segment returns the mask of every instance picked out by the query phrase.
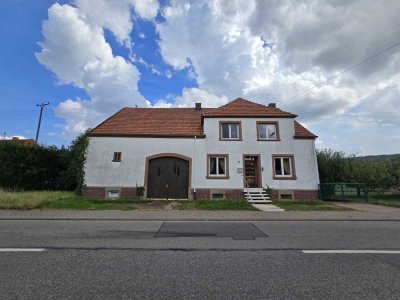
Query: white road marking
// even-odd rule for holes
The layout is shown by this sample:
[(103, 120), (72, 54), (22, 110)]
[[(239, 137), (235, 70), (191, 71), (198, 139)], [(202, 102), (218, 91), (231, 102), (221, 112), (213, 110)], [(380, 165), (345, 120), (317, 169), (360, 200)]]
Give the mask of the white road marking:
[(44, 248), (0, 248), (0, 252), (41, 252), (47, 250)]
[(400, 254), (400, 250), (302, 250), (303, 253), (308, 254)]

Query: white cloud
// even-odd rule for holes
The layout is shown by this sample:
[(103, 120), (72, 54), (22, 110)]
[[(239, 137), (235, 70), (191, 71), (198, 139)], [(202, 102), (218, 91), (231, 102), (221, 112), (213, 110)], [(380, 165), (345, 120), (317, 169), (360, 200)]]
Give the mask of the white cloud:
[(145, 19), (153, 19), (156, 15), (159, 7), (158, 0), (115, 0), (111, 1), (107, 0), (75, 0), (74, 2), (81, 12), (85, 13), (91, 20), (99, 26), (110, 30), (121, 44), (130, 45), (130, 37), (129, 35), (132, 30), (133, 26), (131, 12), (133, 8), (138, 16)]
[[(229, 99), (241, 97), (262, 103), (277, 102), (279, 107), (299, 114), (324, 141), (329, 141), (332, 132), (324, 123), (339, 120), (336, 125), (344, 130), (353, 130), (349, 134), (339, 136), (338, 145), (347, 143), (341, 137), (352, 141), (346, 149), (359, 151), (356, 144), (362, 134), (358, 131), (380, 133), (380, 138), (390, 145), (386, 149), (372, 142), (372, 136), (364, 135), (371, 147), (364, 147), (364, 153), (378, 151), (390, 152), (400, 148), (400, 140), (393, 142), (394, 130), (400, 131), (394, 120), (400, 119), (398, 100), (400, 96), (399, 85), (400, 53), (397, 48), (382, 54), (370, 61), (316, 88), (312, 88), (327, 80), (339, 72), (398, 41), (400, 34), (400, 3), (395, 1), (385, 1), (381, 4), (371, 0), (337, 1), (320, 2), (274, 1), (237, 0), (191, 1), (187, 3), (172, 0), (162, 11), (165, 21), (156, 25), (160, 36), (159, 45), (163, 60), (179, 71), (189, 67), (199, 86), (197, 90)], [(375, 125), (387, 123), (397, 127), (381, 129)], [(361, 118), (356, 118), (351, 114), (361, 112), (365, 115)], [(391, 118), (383, 112), (391, 110)]]
[(225, 96), (220, 97), (209, 93), (203, 90), (196, 88), (184, 88), (182, 91), (182, 95), (178, 96), (172, 95), (167, 95), (166, 99), (160, 99), (153, 105), (147, 100), (147, 107), (169, 108), (170, 107), (194, 107), (196, 103), (201, 103), (203, 107), (208, 107), (210, 108), (222, 106), (228, 102), (228, 98)]
[(173, 78), (172, 77), (172, 72), (169, 70), (168, 69), (165, 73), (165, 76), (169, 79)]
[[(122, 57), (113, 55), (111, 47), (105, 40), (102, 27), (107, 25), (100, 19), (100, 25), (96, 23), (93, 16), (89, 17), (86, 13), (69, 5), (62, 5), (55, 3), (49, 10), (49, 19), (43, 22), (42, 32), (45, 40), (39, 44), (43, 50), (35, 55), (39, 61), (56, 75), (61, 84), (72, 84), (85, 90), (90, 97), (87, 101), (69, 99), (59, 105), (56, 110), (56, 115), (67, 120), (65, 128), (66, 132), (78, 133), (89, 127), (93, 126), (119, 109), (124, 106), (131, 106), (135, 104), (144, 105), (146, 100), (138, 91), (137, 84), (140, 78), (140, 74), (136, 67)], [(114, 33), (118, 35), (119, 31), (113, 27)], [(125, 36), (121, 34), (121, 39)]]
[(12, 140), (13, 138), (22, 139), (27, 139), (27, 137), (21, 135), (7, 136), (3, 136), (3, 134), (0, 138), (0, 140)]
[(146, 38), (146, 35), (142, 32), (139, 33), (139, 38), (144, 39)]
[(197, 88), (184, 88), (181, 96), (176, 97), (176, 105), (182, 107), (194, 107), (194, 103), (198, 102), (202, 103), (202, 107), (218, 107), (223, 105), (228, 102), (228, 98), (224, 95), (220, 97)]

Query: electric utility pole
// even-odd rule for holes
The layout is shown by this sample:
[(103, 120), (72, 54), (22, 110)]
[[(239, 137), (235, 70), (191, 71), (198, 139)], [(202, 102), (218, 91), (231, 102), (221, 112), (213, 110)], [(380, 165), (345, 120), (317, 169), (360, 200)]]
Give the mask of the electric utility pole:
[(5, 141), (6, 136), (6, 132), (4, 132), (3, 134), (3, 138)]
[(40, 114), (38, 124), (36, 136), (35, 142), (37, 143), (38, 141), (39, 134), (41, 122), (42, 116), (43, 111), (44, 107), (50, 104), (48, 101), (47, 103), (45, 103), (37, 104), (37, 107), (40, 107)]

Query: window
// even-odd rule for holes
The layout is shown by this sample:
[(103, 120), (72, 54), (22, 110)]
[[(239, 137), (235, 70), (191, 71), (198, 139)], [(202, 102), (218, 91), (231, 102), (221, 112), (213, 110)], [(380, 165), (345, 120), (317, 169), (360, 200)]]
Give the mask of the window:
[(273, 155), (273, 174), (274, 174), (273, 178), (276, 179), (296, 179), (295, 173), (294, 160), (294, 156), (292, 155)]
[(111, 199), (115, 199), (119, 198), (120, 194), (120, 191), (118, 190), (113, 190), (109, 189), (108, 191), (107, 189), (107, 198)]
[(257, 124), (258, 140), (265, 141), (276, 141), (280, 139), (279, 134), (278, 122), (257, 122)]
[(225, 178), (223, 179), (229, 178), (228, 173), (228, 155), (208, 155), (208, 159), (207, 163), (208, 165), (207, 178)]
[(114, 152), (113, 156), (113, 160), (112, 161), (116, 162), (120, 162), (121, 160), (121, 152)]
[(241, 140), (241, 126), (240, 122), (220, 122), (220, 140)]

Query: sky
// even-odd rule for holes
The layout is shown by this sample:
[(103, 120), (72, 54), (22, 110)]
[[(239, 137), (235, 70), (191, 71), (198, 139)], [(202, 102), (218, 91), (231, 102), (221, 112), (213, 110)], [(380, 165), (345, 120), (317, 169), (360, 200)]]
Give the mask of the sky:
[(328, 148), (356, 155), (400, 153), (400, 17), (400, 2), (389, 0), (282, 1), (232, 0), (161, 1), (153, 0), (80, 0), (62, 1), (38, 0), (0, 0), (0, 138), (16, 136), (35, 139), (39, 110), (37, 104), (50, 102), (43, 114), (39, 142), (47, 145), (68, 146), (74, 138), (88, 128), (92, 128), (123, 107), (193, 107), (195, 102), (202, 102), (203, 107), (218, 107), (240, 97), (263, 104), (275, 102), (279, 108), (297, 114), (297, 120), (318, 136), (316, 146), (320, 149)]

